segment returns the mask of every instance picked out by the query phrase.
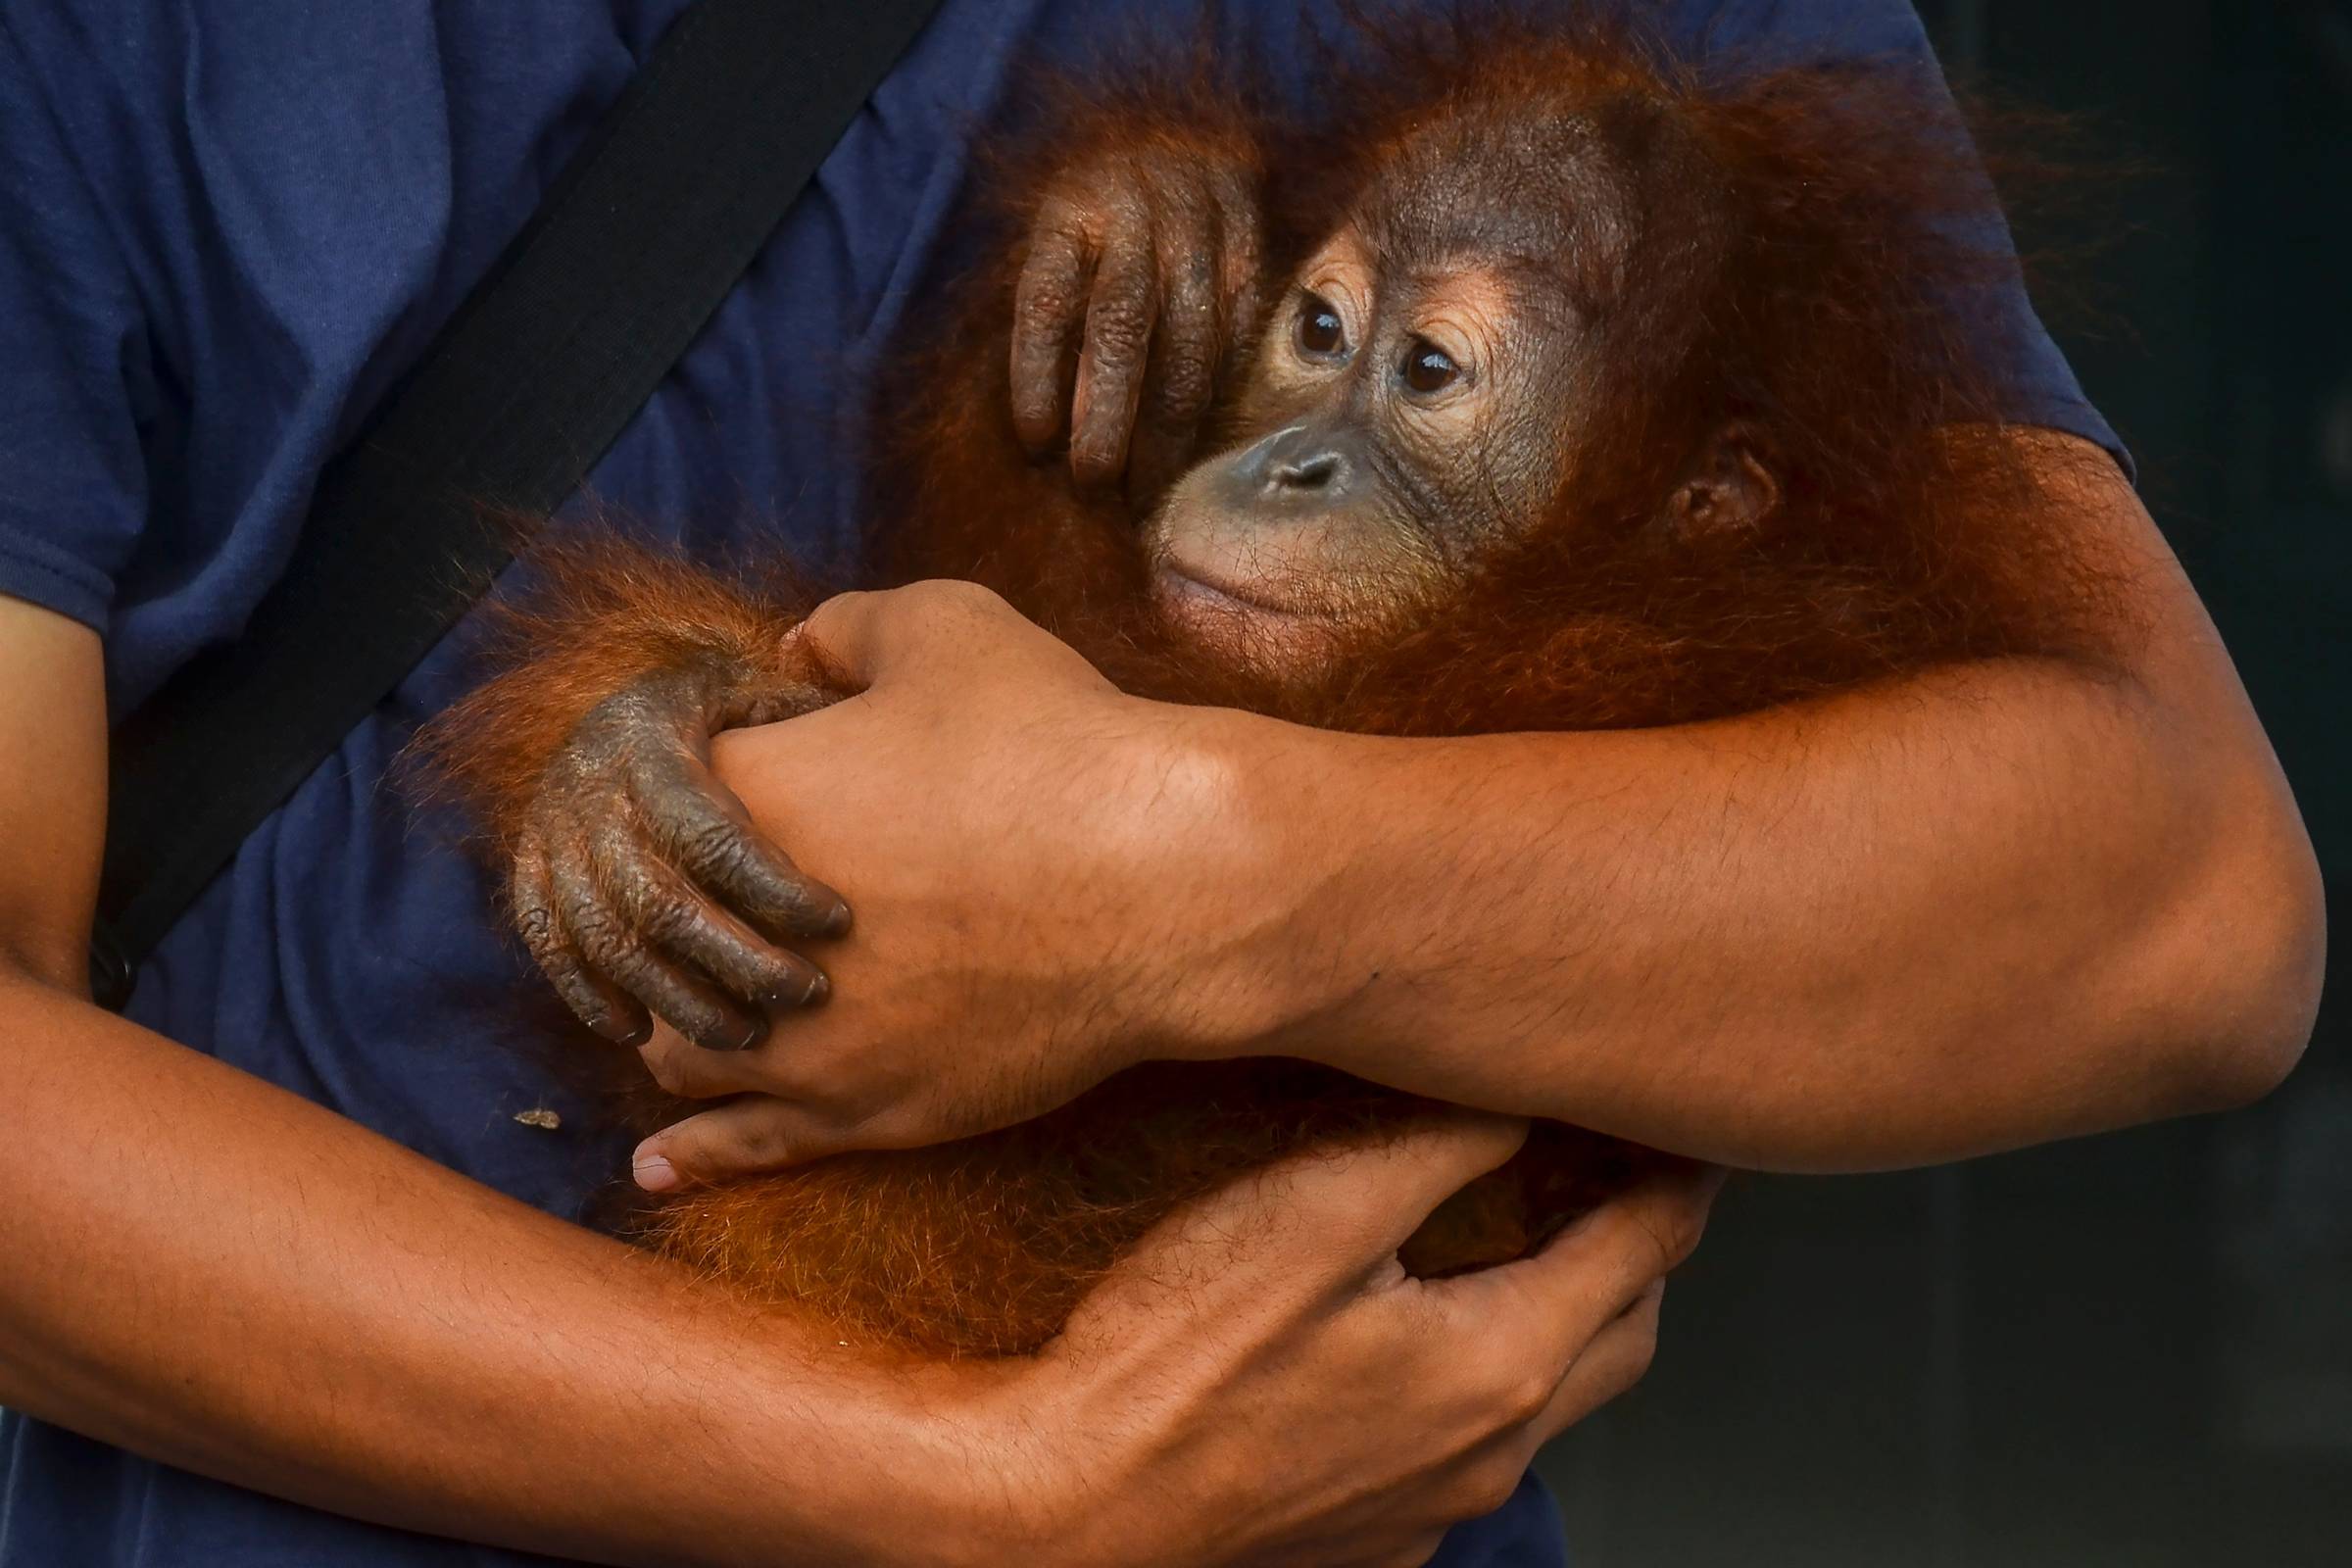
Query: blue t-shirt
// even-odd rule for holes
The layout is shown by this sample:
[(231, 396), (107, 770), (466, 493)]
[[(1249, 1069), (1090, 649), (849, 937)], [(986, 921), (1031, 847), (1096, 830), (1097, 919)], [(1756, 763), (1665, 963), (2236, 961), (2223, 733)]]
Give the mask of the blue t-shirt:
[[(686, 0), (405, 0), (192, 6), (181, 0), (0, 0), (0, 588), (102, 631), (113, 705), (133, 706), (202, 647), (234, 635), (289, 557), (318, 471), (491, 262)], [(129, 1011), (138, 1022), (307, 1097), (502, 1191), (567, 1217), (622, 1166), (610, 1143), (515, 1121), (551, 1094), (530, 1061), (482, 1029), (480, 1000), (533, 984), (494, 927), (483, 881), (448, 829), (385, 786), (386, 765), (416, 722), (446, 704), (465, 679), (462, 627), (266, 823), (143, 968)], [(968, 170), (971, 134), (998, 114), (1017, 63), (1089, 58), (1149, 23), (1191, 37), (1213, 13), (1223, 46), (1270, 64), (1311, 102), (1306, 27), (1332, 20), (1331, 0), (950, 0), (846, 133), (760, 260), (592, 475), (593, 493), (702, 550), (757, 542), (834, 564), (855, 548), (864, 388), (902, 321)], [(356, 1523), (155, 1464), (38, 1421), (0, 1416), (0, 1565), (444, 1565), (523, 1558)], [(1658, 0), (1665, 34), (1696, 58), (1882, 59), (1939, 101), (1943, 90), (1917, 20), (1903, 0)], [(2014, 416), (2117, 447), (2019, 293), (1971, 304), (1972, 329), (2010, 368)], [(1531, 1481), (1500, 1515), (1457, 1529), (1439, 1561), (1458, 1567), (1560, 1564), (1565, 1553), (1552, 1502)]]

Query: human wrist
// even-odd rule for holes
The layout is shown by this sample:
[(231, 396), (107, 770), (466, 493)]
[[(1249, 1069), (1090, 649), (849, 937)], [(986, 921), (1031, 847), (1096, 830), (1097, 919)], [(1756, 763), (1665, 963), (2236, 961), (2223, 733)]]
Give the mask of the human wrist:
[[(1055, 1540), (1063, 1518), (1053, 1471), (1041, 1458), (1034, 1391), (1008, 1387), (1021, 1376), (1006, 1365), (918, 1362), (841, 1345), (838, 1362), (806, 1346), (779, 1354), (771, 1342), (748, 1351), (741, 1385), (727, 1403), (740, 1419), (712, 1443), (707, 1407), (699, 1412), (696, 1439), (715, 1453), (741, 1456), (741, 1472), (718, 1482), (725, 1495), (688, 1515), (687, 1528), (709, 1540), (715, 1520), (731, 1520), (720, 1564), (801, 1561), (894, 1568), (976, 1568), (1016, 1559), (1038, 1568), (1054, 1568), (1039, 1549)], [(769, 1318), (769, 1334), (793, 1334), (787, 1322)], [(808, 1346), (835, 1345), (820, 1332)]]
[(837, 1556), (812, 1552), (809, 1560), (838, 1560), (895, 1568), (991, 1568), (1014, 1560), (1032, 1568), (1096, 1568), (1078, 1545), (1088, 1514), (1077, 1479), (1080, 1460), (1061, 1446), (1066, 1368), (1037, 1360), (899, 1363), (863, 1375), (856, 1406), (876, 1437), (871, 1463), (857, 1466), (857, 1479), (828, 1477), (825, 1506), (829, 1515), (848, 1515)]
[(1303, 1028), (1333, 1003), (1333, 932), (1313, 917), (1344, 868), (1322, 789), (1348, 765), (1347, 738), (1231, 710), (1188, 709), (1152, 740), (1163, 751), (1156, 771), (1171, 783), (1158, 802), (1165, 860), (1147, 872), (1166, 908), (1160, 983), (1146, 992), (1158, 1000), (1157, 1014), (1146, 1029), (1152, 1054), (1183, 1059), (1218, 1059), (1263, 1053)]

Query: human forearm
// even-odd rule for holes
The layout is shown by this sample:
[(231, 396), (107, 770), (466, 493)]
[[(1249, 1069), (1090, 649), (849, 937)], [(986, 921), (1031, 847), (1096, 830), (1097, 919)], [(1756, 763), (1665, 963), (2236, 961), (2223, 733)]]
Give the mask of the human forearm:
[(816, 612), (828, 652), (860, 662), (861, 701), (734, 738), (716, 759), (761, 827), (860, 901), (861, 927), (832, 958), (833, 1001), (792, 1022), (790, 1051), (723, 1056), (657, 1039), (648, 1060), (676, 1094), (735, 1100), (655, 1139), (659, 1154), (702, 1177), (810, 1158), (841, 1148), (933, 1142), (1035, 1115), (1138, 1058), (1298, 1054), (1453, 1102), (1551, 1115), (1719, 1161), (1795, 1169), (1860, 1168), (1945, 1158), (2251, 1099), (2291, 1066), (2310, 1028), (2323, 940), (2316, 868), (2291, 799), (2211, 624), (2113, 466), (2069, 455), (2049, 487), (2120, 585), (2112, 659), (1979, 661), (1714, 724), (1628, 731), (1395, 740), (1318, 732), (1237, 711), (1168, 708), (1123, 697), (984, 594), (943, 586), (836, 601)]
[(1284, 1010), (1242, 1027), (1369, 1075), (1470, 1103), (1553, 1115), (1728, 1163), (1798, 1169), (1865, 1168), (1949, 1158), (2245, 1101), (2282, 1077), (2308, 1037), (2325, 942), (2316, 864), (2289, 792), (2212, 624), (2138, 503), (2111, 466), (2054, 436), (2032, 437), (2063, 526), (2111, 563), (2120, 586), (2113, 660), (2095, 664), (2015, 660), (1950, 667), (1821, 702), (1698, 727), (1406, 743), (1261, 729), (1237, 746), (1264, 886), (1244, 901), (1280, 897), (1294, 913), (1241, 951), (1263, 984), (1226, 986), (1225, 997)]
[(1713, 1188), (1699, 1168), (1659, 1169), (1531, 1260), (1446, 1283), (1405, 1279), (1395, 1249), (1440, 1201), (1516, 1150), (1522, 1129), (1467, 1113), (1351, 1155), (1327, 1151), (1177, 1214), (1097, 1288), (1062, 1340), (1018, 1362), (892, 1365), (705, 1290), (644, 1256), (514, 1204), (284, 1094), (58, 995), (0, 980), (0, 1070), (11, 1088), (0, 1171), (15, 1197), (0, 1220), (0, 1401), (165, 1460), (310, 1504), (406, 1527), (601, 1562), (1176, 1568), (1305, 1559), (1345, 1568), (1394, 1562), (1506, 1497), (1537, 1446), (1638, 1380), (1653, 1349), (1661, 1277), (1695, 1245)]
[(0, 984), (8, 1134), (0, 1140), (0, 1178), (15, 1195), (0, 1220), (0, 1401), (187, 1467), (312, 1504), (412, 1528), (612, 1562), (868, 1561), (872, 1546), (845, 1533), (886, 1519), (914, 1520), (907, 1554), (941, 1519), (923, 1519), (928, 1452), (951, 1436), (947, 1400), (921, 1414), (917, 1381), (799, 1345), (793, 1330), (693, 1286), (629, 1250), (514, 1203), (292, 1097), (24, 979)]
[(1279, 954), (1262, 997), (1293, 1010), (1272, 1044), (1446, 1099), (1556, 1116), (1730, 1163), (1800, 1169), (1863, 1168), (1952, 1157), (2224, 1103), (2256, 1094), (2290, 1063), (2308, 1027), (2319, 932), (2308, 848), (2276, 772), (2177, 724), (2138, 687), (2064, 667), (1980, 666), (1811, 708), (1696, 729), (1406, 743), (1291, 735), (1280, 749), (1257, 748), (1276, 799), (1294, 790), (1315, 808), (1280, 813), (1302, 828), (1271, 876), (1298, 911), (1258, 954)]
[[(1206, 1568), (1233, 1562), (1386, 1563), (1506, 1496), (1536, 1446), (1637, 1380), (1653, 1345), (1659, 1279), (1695, 1241), (1711, 1192), (1703, 1171), (1663, 1167), (1533, 1259), (1456, 1281), (1413, 1282), (1396, 1266), (1396, 1248), (1446, 1197), (1510, 1156), (1524, 1129), (1475, 1114), (1434, 1119), (1350, 1158), (1327, 1151), (1174, 1214), (1098, 1284), (1066, 1334), (1032, 1357), (960, 1367), (875, 1362), (808, 1320), (762, 1314), (639, 1254), (502, 1199), (306, 1102), (94, 1009), (77, 993), (100, 859), (105, 728), (98, 642), (88, 629), (0, 596), (0, 1401), (166, 1460), (294, 1499), (429, 1531), (609, 1561)], [(892, 908), (873, 929), (906, 935)]]

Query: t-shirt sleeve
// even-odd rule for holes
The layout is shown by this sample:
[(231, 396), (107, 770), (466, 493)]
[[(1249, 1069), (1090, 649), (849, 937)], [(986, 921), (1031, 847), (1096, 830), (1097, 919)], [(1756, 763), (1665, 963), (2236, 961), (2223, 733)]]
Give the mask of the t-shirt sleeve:
[(145, 320), (121, 252), (62, 136), (36, 77), (4, 20), (0, 20), (0, 592), (36, 603), (105, 631), (116, 579), (142, 528), (148, 499), (139, 412), (147, 361)]
[[(1707, 0), (1690, 32), (1696, 67), (1737, 71), (1831, 65), (1895, 72), (1906, 77), (1932, 113), (1948, 119), (1953, 137), (1965, 145), (1969, 135), (1920, 18), (1908, 0)], [(2109, 451), (2128, 475), (2136, 475), (2132, 456), (2110, 424), (2091, 404), (2036, 313), (2017, 268), (1997, 269), (1999, 280), (1969, 290), (1951, 306), (2003, 389), (2006, 416), (2017, 422), (2080, 436)], [(1987, 254), (2015, 262), (2015, 244), (2006, 223), (1996, 218), (1978, 242)]]

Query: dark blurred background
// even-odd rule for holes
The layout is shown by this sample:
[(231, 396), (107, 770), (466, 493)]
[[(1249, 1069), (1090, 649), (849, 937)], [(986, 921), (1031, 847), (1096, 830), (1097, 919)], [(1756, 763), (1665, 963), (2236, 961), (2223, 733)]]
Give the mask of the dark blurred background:
[[(2341, 936), (2317, 1040), (2289, 1085), (2257, 1108), (1919, 1173), (1835, 1180), (1752, 1179), (1727, 1193), (1707, 1241), (1669, 1293), (1660, 1355), (1644, 1387), (1561, 1441), (1545, 1457), (1584, 1568), (1682, 1565), (2352, 1565), (2352, 958)], [(2088, 118), (2091, 146), (2148, 169), (2097, 206), (2103, 247), (2082, 270), (2096, 318), (2051, 305), (2052, 323), (2089, 393), (2136, 451), (2148, 502), (2216, 616), (2291, 778), (2341, 911), (2352, 877), (2352, 0), (1920, 0), (1954, 80)], [(2025, 224), (2024, 247), (2067, 249), (2082, 235)]]

